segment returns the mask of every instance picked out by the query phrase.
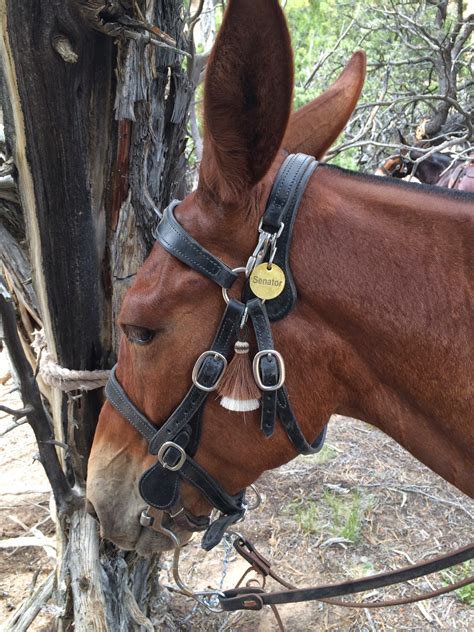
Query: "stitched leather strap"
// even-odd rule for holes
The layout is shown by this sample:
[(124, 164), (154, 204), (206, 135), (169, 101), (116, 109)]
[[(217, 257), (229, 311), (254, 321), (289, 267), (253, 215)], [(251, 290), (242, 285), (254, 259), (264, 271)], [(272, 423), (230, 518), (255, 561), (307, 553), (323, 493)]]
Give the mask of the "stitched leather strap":
[[(272, 300), (267, 301), (266, 308), (270, 321), (280, 320), (290, 312), (297, 299), (297, 292), (289, 263), (289, 254), (294, 224), (304, 192), (312, 175), (319, 164), (313, 157), (302, 154), (291, 154), (285, 160), (276, 176), (262, 220), (262, 229), (272, 234), (279, 232), (282, 221), (285, 226), (278, 240), (274, 261), (284, 272), (286, 281), (284, 290), (279, 296)], [(245, 300), (249, 300), (253, 295), (247, 285), (245, 292)]]
[(289, 212), (295, 216), (310, 177), (318, 165), (318, 163), (313, 157), (303, 154), (290, 154), (285, 160), (278, 173), (271, 191), (262, 221), (262, 230), (273, 234), (279, 231), (281, 222), (285, 222), (285, 219)]
[[(274, 346), (270, 323), (268, 319), (264, 305), (260, 299), (256, 298), (247, 303), (248, 312), (253, 323), (258, 349), (259, 351), (268, 350), (274, 350)], [(261, 429), (264, 435), (269, 437), (274, 433), (276, 416), (277, 391), (262, 391), (261, 402)], [(279, 367), (274, 355), (266, 355), (261, 357), (259, 364), (260, 377), (264, 385), (271, 387), (276, 385), (279, 380)]]
[[(171, 441), (190, 421), (210, 394), (193, 385), (179, 405), (155, 435), (150, 442), (149, 450), (151, 454), (156, 454), (161, 446), (167, 441)], [(245, 306), (235, 299), (231, 299), (228, 304), (223, 316), (216, 336), (210, 348), (210, 352), (217, 352), (228, 358), (236, 337), (236, 331), (242, 319)], [(215, 361), (210, 354), (203, 363), (198, 375), (199, 383), (214, 384), (223, 369), (220, 361)], [(210, 372), (206, 379), (205, 375), (206, 367)]]
[(284, 385), (278, 392), (277, 401), (277, 413), (281, 423), (298, 453), (307, 455), (317, 453), (322, 449), (326, 435), (327, 429), (327, 424), (323, 429), (314, 442), (311, 444), (307, 441), (297, 421), (291, 406), (287, 390)]
[(204, 248), (184, 230), (174, 217), (174, 209), (181, 201), (175, 200), (164, 210), (162, 218), (153, 235), (168, 252), (187, 265), (213, 281), (221, 287), (229, 289), (237, 278), (237, 274), (232, 271), (227, 265)]
[(131, 401), (118, 381), (116, 374), (116, 364), (112, 369), (107, 383), (105, 389), (105, 394), (107, 399), (134, 428), (149, 442), (152, 440), (156, 433), (156, 428), (147, 418)]
[[(266, 436), (271, 436), (274, 431), (277, 414), (282, 425), (296, 449), (300, 454), (314, 454), (322, 449), (327, 431), (327, 425), (323, 429), (312, 445), (307, 441), (296, 419), (290, 403), (286, 387), (284, 385), (276, 391), (262, 392), (261, 429)], [(274, 346), (270, 323), (265, 309), (266, 305), (259, 298), (248, 301), (247, 306), (254, 328), (259, 351), (264, 349), (273, 350)], [(274, 356), (262, 357), (260, 364), (261, 380), (267, 385), (274, 385), (278, 383), (279, 377), (279, 368)]]
[[(106, 395), (111, 404), (122, 414), (149, 443), (149, 450), (151, 454), (156, 454), (163, 443), (173, 440), (187, 425), (203, 404), (209, 393), (193, 385), (180, 404), (162, 426), (158, 430), (137, 407), (133, 404), (116, 378), (116, 367), (114, 367), (106, 387)], [(216, 352), (228, 358), (236, 335), (236, 330), (242, 318), (245, 306), (237, 300), (231, 299), (224, 313), (216, 336), (211, 346), (209, 355), (204, 359), (198, 374), (198, 381), (205, 386), (210, 386), (214, 384), (222, 372), (224, 367), (222, 360), (213, 356), (211, 352)]]

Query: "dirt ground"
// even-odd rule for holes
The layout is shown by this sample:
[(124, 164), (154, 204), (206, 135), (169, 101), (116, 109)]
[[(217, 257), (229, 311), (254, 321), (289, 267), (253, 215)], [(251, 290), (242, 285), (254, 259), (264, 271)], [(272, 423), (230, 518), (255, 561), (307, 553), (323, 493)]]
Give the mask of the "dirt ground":
[[(239, 525), (239, 531), (250, 539), (266, 557), (271, 558), (288, 581), (303, 586), (339, 581), (396, 568), (419, 561), (468, 543), (472, 537), (474, 503), (419, 463), (393, 441), (375, 429), (361, 422), (341, 417), (332, 417), (325, 449), (319, 455), (298, 458), (280, 469), (266, 474), (257, 485), (265, 501)], [(36, 449), (33, 436), (26, 424), (0, 437), (1, 488), (0, 494), (0, 622), (4, 624), (13, 610), (29, 593), (33, 585), (44, 581), (51, 570), (54, 541), (53, 525), (50, 518), (48, 485), (39, 463), (34, 460)], [(315, 602), (281, 607), (280, 612), (288, 632), (303, 632), (311, 630), (360, 631), (474, 630), (474, 589), (472, 585), (463, 590), (414, 605), (378, 610), (344, 609)], [(167, 592), (166, 601), (169, 607), (156, 629), (161, 631), (264, 632), (278, 629), (270, 610), (257, 613), (208, 614), (180, 595)], [(182, 575), (194, 588), (232, 587), (246, 567), (228, 547), (221, 545), (206, 555), (195, 540), (182, 553)], [(466, 565), (450, 573), (435, 574), (397, 589), (372, 592), (364, 597), (369, 601), (400, 596), (444, 586), (450, 577), (458, 579), (474, 572), (474, 564)], [(53, 630), (54, 604), (49, 603), (29, 630)], [(16, 406), (12, 381), (0, 387), (0, 398), (5, 405)], [(162, 557), (162, 583), (171, 583), (169, 554)], [(12, 423), (11, 419), (0, 413), (0, 434)], [(0, 378), (6, 371), (3, 363), (0, 367)], [(34, 538), (12, 542), (12, 538)]]

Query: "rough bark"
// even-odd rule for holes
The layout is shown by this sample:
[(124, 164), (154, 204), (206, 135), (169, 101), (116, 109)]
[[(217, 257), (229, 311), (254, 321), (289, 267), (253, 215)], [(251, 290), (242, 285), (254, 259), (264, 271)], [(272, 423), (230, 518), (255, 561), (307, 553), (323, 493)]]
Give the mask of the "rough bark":
[[(110, 368), (115, 357), (117, 336), (113, 324), (123, 293), (152, 245), (156, 213), (173, 197), (183, 195), (187, 115), (192, 89), (179, 49), (187, 49), (181, 0), (152, 0), (136, 2), (100, 2), (93, 0), (23, 0), (0, 0), (1, 55), (6, 146), (14, 161), (12, 199), (0, 192), (3, 230), (0, 236), (7, 253), (2, 262), (17, 306), (18, 324), (26, 352), (32, 328), (43, 324), (50, 354), (64, 368), (86, 370)], [(100, 544), (96, 526), (80, 507), (58, 522), (57, 543), (58, 564), (54, 597), (62, 612), (58, 624), (61, 629), (128, 630), (151, 628), (149, 614), (155, 617), (159, 590), (157, 560), (140, 560)], [(51, 415), (56, 444), (46, 444), (53, 453), (59, 441), (68, 447), (57, 451), (68, 482), (83, 494), (88, 454), (102, 400), (101, 392), (82, 393), (71, 398), (51, 388), (45, 408)], [(158, 27), (159, 38), (150, 43), (149, 25)], [(29, 302), (27, 275), (31, 274), (34, 291)], [(14, 251), (15, 262), (6, 261)]]

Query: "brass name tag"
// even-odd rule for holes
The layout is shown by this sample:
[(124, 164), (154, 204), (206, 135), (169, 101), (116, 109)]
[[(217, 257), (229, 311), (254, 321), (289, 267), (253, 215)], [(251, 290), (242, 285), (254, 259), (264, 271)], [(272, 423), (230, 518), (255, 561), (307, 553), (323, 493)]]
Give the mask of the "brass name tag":
[(281, 294), (285, 286), (285, 276), (283, 271), (280, 267), (273, 263), (269, 269), (268, 263), (264, 262), (255, 267), (251, 274), (249, 279), (250, 287), (254, 295), (262, 299), (269, 300), (273, 299)]

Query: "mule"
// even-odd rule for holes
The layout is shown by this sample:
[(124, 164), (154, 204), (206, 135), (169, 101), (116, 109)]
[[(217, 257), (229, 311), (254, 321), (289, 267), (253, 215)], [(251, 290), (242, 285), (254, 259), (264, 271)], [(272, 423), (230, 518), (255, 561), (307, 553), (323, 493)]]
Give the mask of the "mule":
[(402, 149), (399, 153), (388, 157), (376, 171), (375, 175), (388, 176), (396, 178), (404, 178), (412, 174), (422, 183), (444, 187), (474, 193), (474, 159), (462, 160), (455, 160), (452, 155), (439, 152), (435, 152), (417, 164), (416, 171), (414, 162), (423, 156), (424, 152), (417, 149), (406, 150)]
[[(286, 364), (286, 384), (295, 413), (308, 442), (315, 441), (333, 412), (364, 420), (386, 432), (422, 462), (464, 492), (474, 495), (474, 363), (473, 334), (474, 196), (373, 176), (362, 175), (320, 164), (309, 180), (294, 226), (290, 263), (299, 299), (290, 314), (272, 325), (275, 344)], [(356, 52), (338, 79), (325, 93), (296, 112), (291, 114), (293, 71), (291, 44), (285, 20), (277, 0), (230, 0), (207, 68), (204, 103), (204, 151), (197, 188), (174, 209), (177, 221), (195, 240), (232, 269), (244, 265), (254, 250), (258, 225), (276, 175), (288, 152), (301, 152), (320, 159), (345, 126), (359, 98), (365, 77), (365, 53)], [(159, 429), (186, 394), (197, 357), (209, 348), (224, 309), (221, 289), (156, 243), (124, 299), (119, 321), (123, 331), (115, 374), (124, 391), (155, 427)], [(143, 437), (111, 403), (106, 401), (100, 415), (89, 461), (87, 492), (90, 508), (99, 519), (103, 536), (123, 547), (147, 555), (170, 546), (168, 539), (139, 523), (146, 504), (138, 492), (139, 477), (157, 462)], [(194, 458), (230, 495), (236, 495), (266, 471), (290, 460), (298, 453), (279, 423), (270, 438), (260, 432), (259, 410), (243, 413), (226, 410), (212, 396), (204, 409), (199, 444)], [(211, 502), (192, 485), (181, 481), (179, 491), (183, 508), (199, 522), (210, 514)], [(193, 526), (183, 527), (169, 514), (165, 524), (184, 542)], [(239, 299), (242, 288), (241, 275), (229, 293)], [(255, 353), (255, 341), (250, 338), (251, 352)]]

